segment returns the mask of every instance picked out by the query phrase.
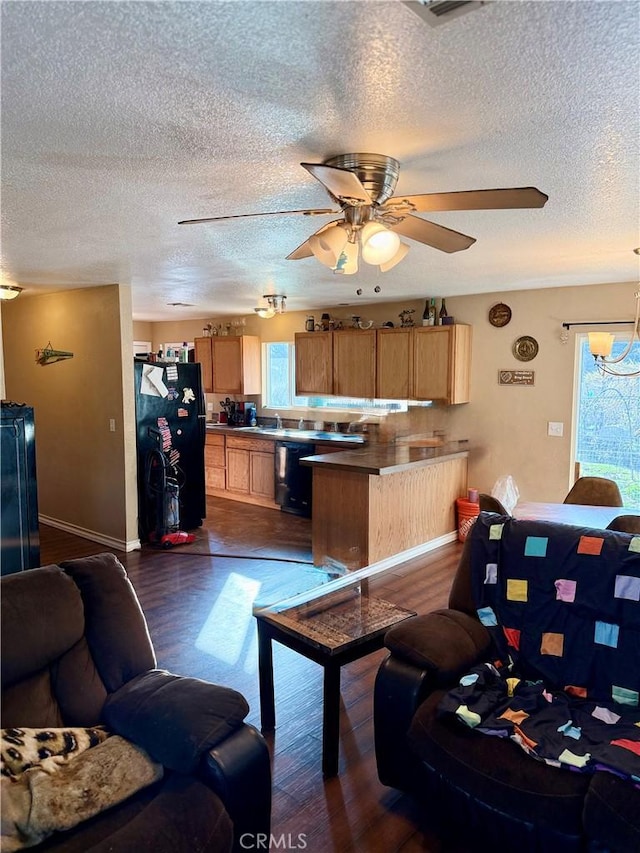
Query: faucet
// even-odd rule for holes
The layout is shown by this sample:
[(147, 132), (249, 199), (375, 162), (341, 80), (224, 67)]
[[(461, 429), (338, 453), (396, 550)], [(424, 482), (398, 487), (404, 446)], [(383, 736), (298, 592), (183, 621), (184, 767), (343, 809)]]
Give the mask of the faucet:
[(275, 414), (276, 422), (276, 428), (278, 429), (282, 429), (282, 419), (278, 412)]

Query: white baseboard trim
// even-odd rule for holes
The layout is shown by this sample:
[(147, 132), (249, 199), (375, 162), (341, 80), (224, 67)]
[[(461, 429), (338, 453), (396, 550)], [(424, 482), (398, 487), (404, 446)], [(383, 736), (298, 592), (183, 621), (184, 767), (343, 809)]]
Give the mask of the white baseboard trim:
[[(382, 573), (451, 542), (457, 541), (458, 537), (457, 531), (453, 531), (409, 549), (390, 556), (373, 564), (350, 572), (341, 567), (345, 573), (339, 577), (317, 587), (286, 599), (286, 608), (296, 606), (358, 582)], [(256, 609), (268, 609), (281, 602), (274, 602), (270, 605), (265, 605)], [(333, 566), (315, 567), (329, 570), (333, 568), (340, 569), (337, 565)]]
[(128, 552), (141, 549), (141, 544), (139, 539), (126, 541), (107, 536), (96, 531), (89, 530), (64, 521), (39, 514), (39, 522), (77, 536), (99, 543), (113, 549)]

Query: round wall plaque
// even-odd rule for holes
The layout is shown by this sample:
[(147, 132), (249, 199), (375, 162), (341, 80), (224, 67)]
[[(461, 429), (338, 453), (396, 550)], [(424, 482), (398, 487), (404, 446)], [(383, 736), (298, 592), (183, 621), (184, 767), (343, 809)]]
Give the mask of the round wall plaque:
[(538, 353), (539, 347), (537, 342), (533, 337), (525, 335), (520, 337), (514, 342), (512, 350), (514, 357), (520, 361), (527, 362), (535, 358)]
[(512, 314), (510, 307), (503, 303), (498, 303), (490, 309), (488, 317), (490, 323), (496, 327), (501, 327), (505, 326), (510, 322)]

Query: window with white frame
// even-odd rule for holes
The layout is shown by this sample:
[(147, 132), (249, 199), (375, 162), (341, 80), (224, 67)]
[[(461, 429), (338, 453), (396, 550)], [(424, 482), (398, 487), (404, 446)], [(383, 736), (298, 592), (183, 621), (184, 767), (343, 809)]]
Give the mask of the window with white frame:
[(293, 344), (288, 342), (271, 342), (263, 344), (263, 407), (277, 409), (321, 409), (325, 411), (346, 411), (362, 413), (381, 414), (394, 411), (407, 411), (407, 401), (393, 400), (369, 400), (357, 398), (331, 397), (316, 396), (310, 397), (295, 396), (295, 349)]

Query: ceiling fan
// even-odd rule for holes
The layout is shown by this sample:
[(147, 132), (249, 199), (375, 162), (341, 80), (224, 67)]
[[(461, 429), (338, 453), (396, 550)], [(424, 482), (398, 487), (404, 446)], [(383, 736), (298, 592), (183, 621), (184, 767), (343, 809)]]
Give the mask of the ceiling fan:
[(287, 256), (287, 260), (296, 260), (313, 256), (337, 273), (350, 274), (357, 272), (359, 255), (367, 263), (378, 265), (383, 272), (392, 268), (405, 256), (410, 247), (399, 238), (406, 237), (448, 253), (465, 250), (475, 242), (474, 238), (419, 217), (415, 213), (464, 210), (542, 208), (549, 197), (534, 187), (478, 190), (393, 196), (401, 167), (397, 160), (383, 154), (353, 153), (334, 156), (321, 163), (300, 163), (304, 168), (323, 185), (339, 209), (325, 208), (294, 210), (212, 217), (180, 221), (180, 225), (195, 224), (252, 217), (299, 214), (307, 216), (342, 214), (340, 218), (327, 223)]

